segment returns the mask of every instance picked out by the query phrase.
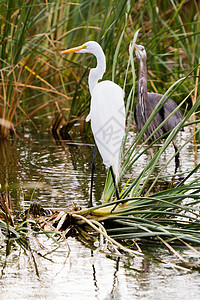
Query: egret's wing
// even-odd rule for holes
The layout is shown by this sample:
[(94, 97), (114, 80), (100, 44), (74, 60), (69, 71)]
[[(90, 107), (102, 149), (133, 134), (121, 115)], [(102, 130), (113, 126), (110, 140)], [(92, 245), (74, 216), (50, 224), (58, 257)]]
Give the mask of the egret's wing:
[(103, 81), (98, 83), (92, 91), (91, 108), (90, 116), (91, 118), (91, 124), (96, 144), (103, 159), (104, 164), (109, 167), (109, 166), (113, 166), (115, 174), (117, 174), (119, 159), (120, 150), (123, 138), (125, 131), (125, 118), (124, 93), (122, 89), (117, 85), (110, 81)]

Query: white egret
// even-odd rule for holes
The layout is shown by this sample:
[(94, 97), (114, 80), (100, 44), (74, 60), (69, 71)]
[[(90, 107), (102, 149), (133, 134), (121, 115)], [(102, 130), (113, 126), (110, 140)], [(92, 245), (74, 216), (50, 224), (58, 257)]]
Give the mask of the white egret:
[(125, 115), (124, 96), (124, 92), (122, 88), (113, 82), (107, 80), (99, 82), (106, 70), (106, 61), (104, 53), (100, 45), (94, 41), (89, 41), (78, 47), (62, 51), (62, 54), (74, 52), (77, 53), (92, 53), (97, 58), (97, 64), (96, 68), (92, 68), (90, 71), (88, 80), (91, 97), (91, 103), (90, 112), (85, 121), (91, 120), (91, 126), (95, 141), (95, 147), (92, 168), (91, 187), (90, 202), (90, 206), (92, 206), (92, 188), (94, 167), (94, 163), (96, 148), (96, 144), (102, 157), (104, 164), (110, 169), (115, 187), (117, 199), (119, 199), (119, 195), (117, 190), (115, 178), (113, 170), (117, 178), (119, 170), (120, 149), (125, 131)]

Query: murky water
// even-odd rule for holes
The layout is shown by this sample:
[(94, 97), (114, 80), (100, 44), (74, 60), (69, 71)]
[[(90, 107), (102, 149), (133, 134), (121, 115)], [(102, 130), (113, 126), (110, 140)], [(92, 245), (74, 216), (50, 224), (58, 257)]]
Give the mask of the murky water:
[[(44, 237), (40, 237), (40, 245), (33, 238), (31, 241), (33, 253), (25, 255), (17, 246), (6, 259), (4, 242), (0, 236), (0, 264), (1, 268), (0, 285), (0, 299), (117, 299), (149, 299), (160, 300), (173, 298), (177, 300), (199, 299), (200, 290), (199, 271), (176, 270), (152, 259), (146, 260), (140, 257), (134, 258), (126, 255), (118, 261), (117, 257), (111, 257), (96, 250), (92, 254), (91, 250), (73, 238), (68, 238), (66, 242), (54, 252), (48, 254), (45, 258), (40, 256), (57, 247)], [(23, 208), (29, 207), (30, 199), (38, 199), (43, 207), (53, 207), (70, 208), (74, 203), (79, 206), (87, 206), (90, 189), (90, 170), (93, 152), (93, 145), (85, 144), (80, 141), (76, 143), (62, 142), (57, 142), (48, 134), (38, 135), (32, 140), (27, 133), (26, 140), (17, 140), (11, 145), (6, 142), (1, 142), (0, 153), (0, 183), (3, 188), (7, 183), (12, 195), (14, 209), (18, 208), (18, 201)], [(181, 154), (181, 171), (185, 172), (193, 167), (200, 159), (199, 148), (195, 149), (191, 142)], [(105, 178), (105, 169), (102, 165), (101, 158), (97, 156), (94, 185), (94, 198), (97, 203), (102, 192)], [(149, 247), (145, 249), (146, 252), (164, 259), (175, 261), (174, 257), (166, 249), (162, 249)], [(135, 177), (150, 157), (144, 155), (133, 171)], [(172, 146), (167, 149), (160, 162), (158, 170), (164, 165), (168, 158), (174, 150)], [(183, 248), (181, 254), (190, 258), (191, 262), (197, 261), (198, 255)], [(190, 134), (188, 130), (180, 135), (177, 143), (182, 144)], [(166, 174), (174, 173), (174, 161), (167, 167)], [(35, 264), (38, 268), (38, 275), (36, 271)], [(194, 177), (200, 176), (199, 172)]]

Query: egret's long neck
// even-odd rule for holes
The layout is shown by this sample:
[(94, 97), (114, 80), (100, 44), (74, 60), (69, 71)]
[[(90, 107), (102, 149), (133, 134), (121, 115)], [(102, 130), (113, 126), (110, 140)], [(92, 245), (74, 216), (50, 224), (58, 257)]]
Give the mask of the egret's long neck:
[(96, 57), (97, 61), (97, 65), (96, 68), (91, 69), (89, 75), (88, 81), (89, 83), (89, 88), (91, 94), (92, 90), (96, 84), (97, 84), (100, 79), (102, 79), (104, 72), (105, 74), (106, 66), (106, 61), (104, 53), (102, 49), (100, 48), (99, 47), (98, 52), (94, 53), (93, 53)]
[(139, 60), (139, 72), (138, 89), (138, 100), (141, 102), (139, 103), (144, 103), (144, 99), (147, 99), (147, 71), (146, 62), (146, 58), (144, 58)]

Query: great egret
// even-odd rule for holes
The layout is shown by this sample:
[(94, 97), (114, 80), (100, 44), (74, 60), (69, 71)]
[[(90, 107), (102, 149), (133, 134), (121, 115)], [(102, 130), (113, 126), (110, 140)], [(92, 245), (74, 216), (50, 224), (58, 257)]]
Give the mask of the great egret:
[(119, 199), (114, 172), (117, 178), (119, 169), (120, 150), (125, 130), (125, 115), (124, 96), (124, 92), (122, 88), (113, 82), (107, 80), (99, 82), (106, 70), (106, 61), (104, 53), (100, 45), (94, 41), (89, 41), (80, 46), (63, 51), (62, 54), (74, 52), (77, 53), (92, 53), (97, 59), (97, 67), (90, 70), (88, 81), (91, 98), (91, 103), (90, 112), (86, 119), (87, 123), (91, 119), (91, 126), (95, 141), (95, 147), (92, 166), (91, 185), (90, 202), (90, 206), (92, 206), (92, 189), (94, 166), (96, 148), (96, 144), (105, 165), (110, 168), (116, 192), (117, 199)]
[[(140, 132), (156, 106), (163, 96), (162, 94), (154, 93), (147, 93), (147, 73), (146, 60), (147, 56), (144, 46), (134, 44), (135, 52), (138, 59), (139, 65), (138, 95), (138, 99), (135, 110), (134, 115), (136, 126), (137, 131)], [(164, 104), (149, 125), (147, 129), (144, 134), (144, 139), (150, 136), (157, 127), (178, 107), (173, 100), (169, 98)], [(170, 117), (170, 119), (166, 121), (162, 127), (158, 130), (156, 132), (150, 140), (150, 142), (160, 137), (174, 128), (179, 124), (182, 119), (182, 115), (179, 109)], [(179, 165), (179, 153), (175, 157), (176, 166), (175, 173)], [(176, 152), (178, 149), (176, 145), (174, 139), (172, 142), (174, 146)]]

